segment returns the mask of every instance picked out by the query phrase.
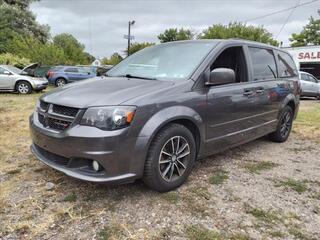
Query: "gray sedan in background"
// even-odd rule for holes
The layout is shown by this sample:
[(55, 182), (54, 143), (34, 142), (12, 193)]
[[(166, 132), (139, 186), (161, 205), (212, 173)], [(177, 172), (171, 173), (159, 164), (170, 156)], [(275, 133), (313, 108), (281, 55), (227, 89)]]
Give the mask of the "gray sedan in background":
[(299, 71), (299, 75), (301, 84), (301, 91), (302, 89), (301, 97), (315, 97), (318, 99), (320, 99), (320, 84), (319, 80), (309, 73), (301, 71)]
[(10, 91), (17, 92), (23, 94), (28, 94), (32, 92), (33, 91), (40, 91), (46, 88), (48, 84), (48, 82), (45, 78), (41, 78), (31, 77), (27, 75), (21, 70), (13, 66), (7, 65), (0, 65), (0, 91)]

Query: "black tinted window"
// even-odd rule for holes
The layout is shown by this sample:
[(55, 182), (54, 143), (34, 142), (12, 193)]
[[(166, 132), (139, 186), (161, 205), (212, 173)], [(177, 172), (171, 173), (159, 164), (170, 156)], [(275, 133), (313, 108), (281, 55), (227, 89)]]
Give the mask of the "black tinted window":
[(76, 68), (67, 68), (66, 67), (65, 72), (78, 73), (78, 69)]
[(296, 67), (296, 66), (293, 60), (290, 56), (289, 54), (282, 52), (277, 52), (277, 57), (279, 65), (279, 77), (293, 77), (298, 75), (298, 73)]
[(271, 79), (276, 78), (276, 66), (273, 51), (271, 50), (261, 48), (249, 47), (249, 50), (252, 62), (253, 72), (253, 76), (254, 80)]

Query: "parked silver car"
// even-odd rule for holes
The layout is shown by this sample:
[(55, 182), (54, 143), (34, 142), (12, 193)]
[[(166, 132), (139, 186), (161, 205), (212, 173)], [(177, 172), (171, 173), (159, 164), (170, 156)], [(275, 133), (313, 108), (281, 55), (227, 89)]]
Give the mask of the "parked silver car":
[(301, 71), (299, 71), (300, 80), (301, 84), (302, 94), (301, 92), (301, 97), (315, 97), (319, 99), (320, 99), (320, 84), (319, 80), (309, 73)]
[(28, 76), (21, 70), (13, 66), (7, 65), (0, 65), (0, 91), (12, 91), (17, 92), (23, 94), (27, 94), (32, 92), (33, 91), (40, 91), (46, 88), (48, 84), (48, 80), (44, 78), (37, 78)]

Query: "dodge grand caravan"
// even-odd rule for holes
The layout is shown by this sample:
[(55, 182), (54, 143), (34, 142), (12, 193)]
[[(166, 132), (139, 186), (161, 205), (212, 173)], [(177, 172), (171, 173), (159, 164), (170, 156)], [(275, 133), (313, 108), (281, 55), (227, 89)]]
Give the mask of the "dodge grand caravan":
[(191, 172), (195, 160), (267, 135), (274, 142), (285, 142), (290, 134), (293, 120), (298, 112), (300, 88), (296, 66), (288, 53), (275, 47), (254, 42), (238, 40), (198, 40), (167, 43), (153, 46), (140, 51), (127, 58), (110, 70), (107, 77), (87, 80), (61, 87), (43, 95), (38, 101), (34, 112), (30, 117), (30, 127), (33, 142), (31, 148), (34, 155), (45, 164), (72, 177), (83, 180), (104, 183), (126, 183), (141, 178), (150, 187), (158, 191), (168, 191), (181, 185)]

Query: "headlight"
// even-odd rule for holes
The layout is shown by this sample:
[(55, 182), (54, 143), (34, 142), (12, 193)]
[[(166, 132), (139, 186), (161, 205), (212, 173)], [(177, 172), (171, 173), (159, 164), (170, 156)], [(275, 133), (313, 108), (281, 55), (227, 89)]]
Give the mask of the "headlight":
[(136, 108), (132, 106), (115, 106), (111, 107), (92, 107), (87, 109), (84, 114), (81, 120), (80, 125), (93, 126), (103, 130), (114, 130), (122, 128), (129, 126), (133, 119)]

